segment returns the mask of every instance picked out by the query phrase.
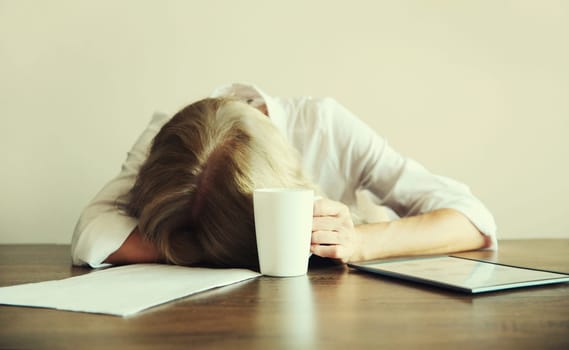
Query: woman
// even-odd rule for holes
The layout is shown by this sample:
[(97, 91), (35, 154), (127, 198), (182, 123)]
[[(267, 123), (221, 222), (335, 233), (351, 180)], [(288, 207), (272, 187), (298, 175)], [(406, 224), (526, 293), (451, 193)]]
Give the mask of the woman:
[[(210, 99), (201, 100), (180, 111), (172, 118), (158, 114), (133, 147), (119, 175), (105, 186), (83, 212), (75, 230), (72, 247), (74, 264), (104, 265), (143, 262), (167, 262), (176, 264), (257, 267), (257, 261), (252, 212), (252, 190), (261, 187), (315, 187), (325, 198), (315, 203), (311, 250), (313, 254), (346, 262), (404, 255), (443, 253), (484, 248), (496, 248), (495, 225), (492, 216), (482, 203), (471, 194), (467, 187), (453, 180), (432, 174), (415, 161), (400, 155), (349, 111), (331, 99), (298, 98), (290, 99), (270, 97), (254, 86), (235, 84), (217, 89)], [(362, 190), (370, 192), (400, 218), (396, 220), (355, 224), (351, 211), (355, 208), (357, 192)]]

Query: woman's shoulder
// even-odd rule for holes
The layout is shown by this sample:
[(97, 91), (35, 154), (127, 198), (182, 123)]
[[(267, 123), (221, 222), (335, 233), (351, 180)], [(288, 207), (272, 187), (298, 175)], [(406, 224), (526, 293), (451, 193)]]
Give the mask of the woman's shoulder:
[(329, 128), (337, 125), (338, 119), (350, 118), (348, 110), (344, 107), (335, 99), (331, 97), (318, 97), (304, 96), (304, 97), (285, 98), (278, 100), (285, 111), (290, 122), (297, 124), (306, 125), (318, 126), (318, 129), (325, 127)]

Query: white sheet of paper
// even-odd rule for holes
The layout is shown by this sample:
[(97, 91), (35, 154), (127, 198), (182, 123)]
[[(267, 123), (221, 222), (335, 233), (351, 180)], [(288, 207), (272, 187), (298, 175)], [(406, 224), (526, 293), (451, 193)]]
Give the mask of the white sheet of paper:
[(137, 264), (110, 268), (66, 279), (10, 286), (0, 288), (0, 304), (50, 308), (80, 312), (99, 313), (121, 316), (129, 316), (148, 308), (206, 290), (235, 283), (256, 277), (261, 275), (251, 270), (239, 269), (220, 269), (198, 268), (158, 264)]

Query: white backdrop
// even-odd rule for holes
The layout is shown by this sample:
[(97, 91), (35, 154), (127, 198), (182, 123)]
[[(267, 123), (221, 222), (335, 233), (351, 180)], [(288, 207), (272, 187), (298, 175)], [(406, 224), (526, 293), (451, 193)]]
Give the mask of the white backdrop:
[(254, 82), (273, 95), (334, 96), (389, 140), (397, 150), (422, 162), (435, 172), (462, 180), (488, 205), (497, 219), (500, 237), (569, 237), (569, 160), (569, 2), (548, 0), (522, 1), (329, 1), (259, 1), (246, 0), (160, 1), (0, 0), (0, 243), (35, 242), (68, 243), (76, 220), (85, 203), (118, 171), (126, 153), (155, 110), (173, 112), (189, 102), (207, 95), (217, 85), (234, 81)]

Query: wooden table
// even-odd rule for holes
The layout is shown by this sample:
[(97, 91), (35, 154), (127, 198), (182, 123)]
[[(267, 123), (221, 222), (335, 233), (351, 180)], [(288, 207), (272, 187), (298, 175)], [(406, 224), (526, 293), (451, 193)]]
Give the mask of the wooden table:
[[(0, 306), (0, 349), (193, 349), (200, 348), (223, 349), (406, 349), (569, 349), (569, 283), (497, 292), (472, 296), (363, 273), (322, 260), (313, 260), (308, 276), (284, 279), (264, 277), (227, 287), (212, 290), (149, 310), (130, 318), (22, 307)], [(70, 266), (69, 246), (51, 245), (0, 245), (0, 286), (57, 279), (88, 273), (89, 269)], [(461, 255), (506, 263), (569, 273), (569, 240), (502, 240), (500, 253), (470, 252)]]

